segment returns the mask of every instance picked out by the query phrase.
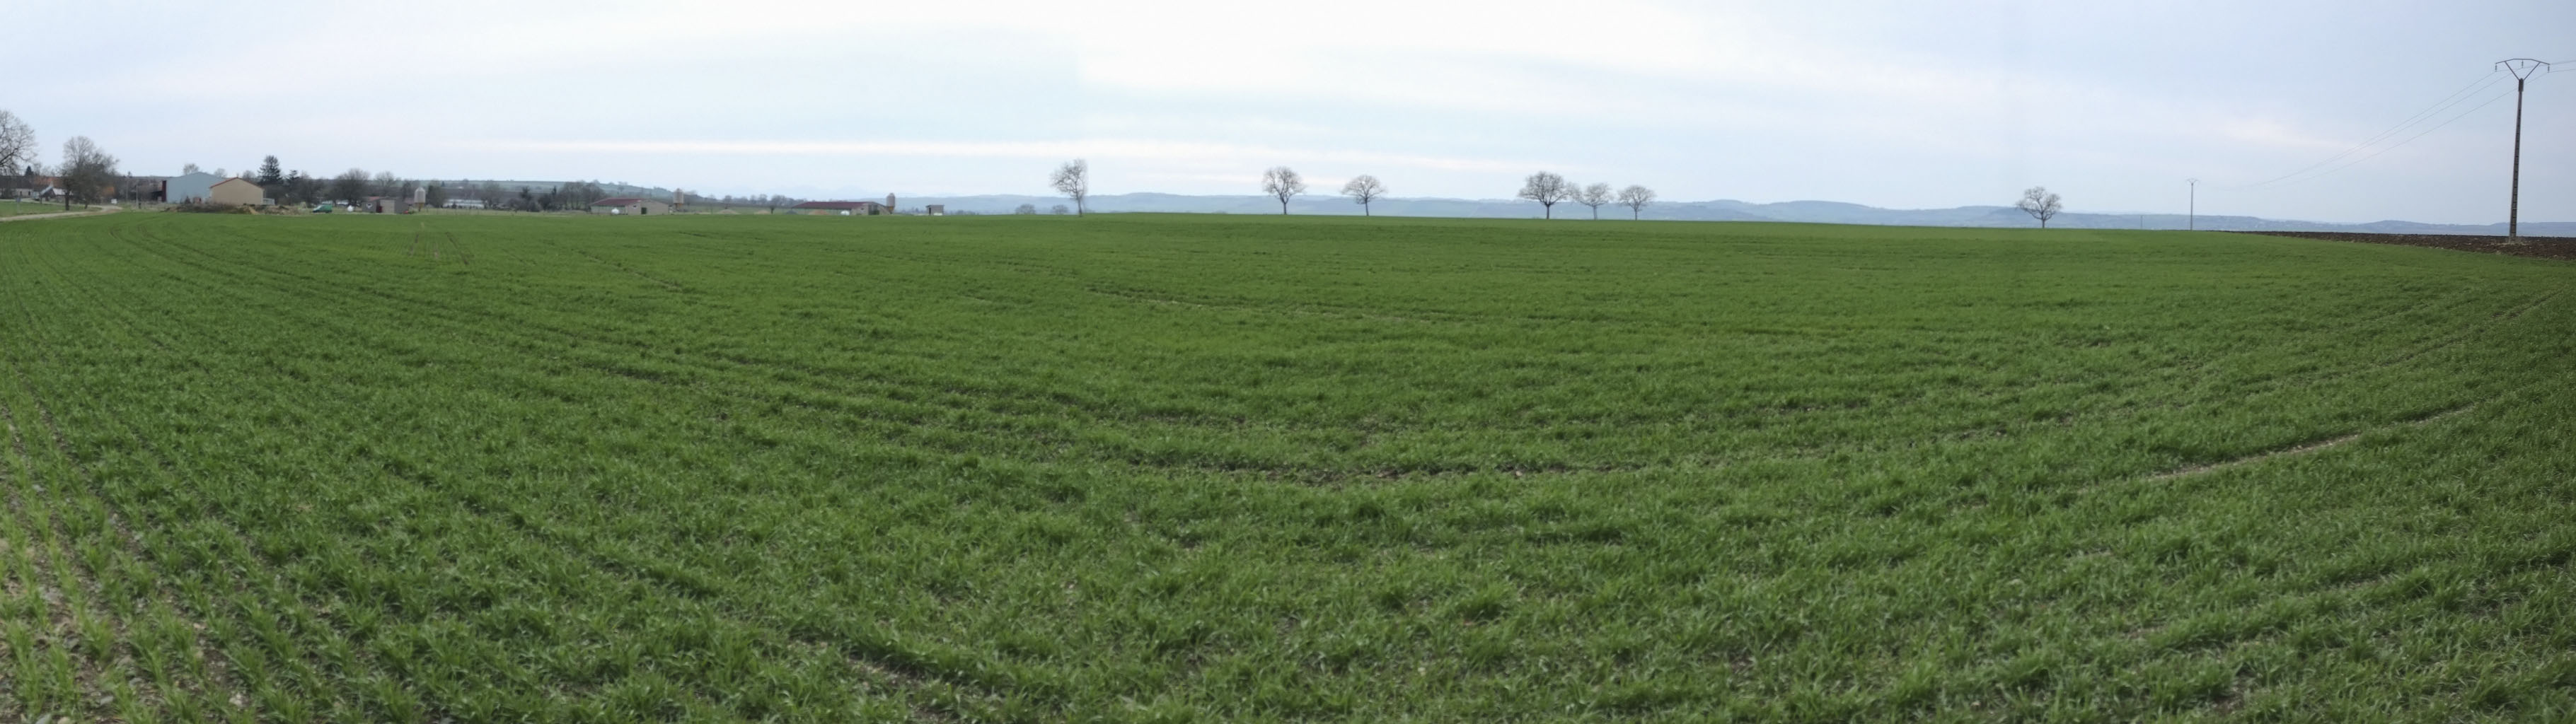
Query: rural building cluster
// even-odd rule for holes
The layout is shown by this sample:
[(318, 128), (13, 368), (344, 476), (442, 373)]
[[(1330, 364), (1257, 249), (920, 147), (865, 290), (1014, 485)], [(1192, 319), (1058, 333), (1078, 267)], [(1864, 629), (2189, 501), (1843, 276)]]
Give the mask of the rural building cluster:
[(707, 197), (682, 190), (648, 189), (596, 181), (532, 181), (407, 179), (386, 171), (369, 172), (355, 167), (328, 177), (285, 168), (276, 156), (266, 156), (256, 168), (231, 175), (219, 167), (208, 173), (189, 163), (175, 175), (132, 174), (119, 169), (119, 160), (85, 136), (66, 140), (60, 163), (38, 164), (32, 146), (33, 131), (6, 111), (0, 111), (0, 200), (130, 207), (165, 205), (195, 211), (276, 210), (311, 213), (409, 213), (433, 209), (468, 211), (579, 212), (617, 216), (641, 216), (686, 213), (732, 213), (863, 216), (911, 214), (945, 215), (938, 204), (900, 212), (891, 193), (882, 200), (812, 200), (773, 195)]

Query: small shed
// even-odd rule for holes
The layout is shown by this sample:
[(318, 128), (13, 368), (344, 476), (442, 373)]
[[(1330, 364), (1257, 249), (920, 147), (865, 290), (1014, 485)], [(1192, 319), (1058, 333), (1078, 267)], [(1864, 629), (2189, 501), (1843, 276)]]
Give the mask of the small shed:
[(588, 210), (592, 213), (604, 213), (614, 215), (640, 215), (669, 214), (671, 210), (670, 204), (663, 201), (633, 197), (614, 197), (601, 199), (592, 203)]

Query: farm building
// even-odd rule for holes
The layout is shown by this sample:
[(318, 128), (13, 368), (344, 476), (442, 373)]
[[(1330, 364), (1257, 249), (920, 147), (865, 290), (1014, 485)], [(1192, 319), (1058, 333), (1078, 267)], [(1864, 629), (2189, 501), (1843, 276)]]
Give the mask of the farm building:
[(165, 183), (163, 199), (171, 203), (181, 203), (210, 200), (212, 196), (211, 191), (213, 186), (229, 179), (204, 172), (193, 172), (172, 177)]
[(789, 209), (795, 213), (819, 215), (879, 215), (891, 213), (891, 207), (874, 201), (813, 201), (797, 204)]
[(606, 213), (614, 215), (646, 215), (670, 213), (671, 207), (668, 202), (632, 197), (613, 197), (601, 199), (592, 203), (588, 210), (593, 213)]
[(204, 200), (209, 203), (225, 205), (258, 206), (265, 203), (265, 190), (254, 182), (246, 179), (231, 178), (217, 182), (210, 186), (204, 196)]
[(23, 178), (23, 187), (0, 191), (0, 198), (38, 199), (49, 198), (48, 194), (59, 194), (59, 179), (55, 177), (29, 175)]

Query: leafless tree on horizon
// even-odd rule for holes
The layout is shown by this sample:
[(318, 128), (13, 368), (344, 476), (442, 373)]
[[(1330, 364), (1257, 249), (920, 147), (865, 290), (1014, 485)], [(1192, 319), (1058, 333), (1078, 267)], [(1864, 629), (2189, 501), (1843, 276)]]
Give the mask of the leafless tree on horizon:
[(1552, 219), (1552, 205), (1569, 199), (1574, 192), (1572, 185), (1562, 176), (1551, 172), (1540, 171), (1526, 178), (1524, 187), (1517, 193), (1519, 198), (1536, 201), (1543, 205), (1543, 218)]
[(1342, 188), (1342, 193), (1363, 206), (1365, 216), (1372, 216), (1371, 204), (1386, 193), (1386, 187), (1372, 175), (1363, 174), (1353, 178)]
[(1632, 209), (1632, 220), (1641, 219), (1643, 208), (1655, 201), (1656, 195), (1654, 191), (1641, 185), (1630, 185), (1618, 193), (1617, 202)]
[(1056, 191), (1074, 200), (1074, 210), (1076, 215), (1081, 215), (1087, 212), (1085, 201), (1089, 192), (1087, 160), (1075, 159), (1062, 165), (1051, 175), (1050, 184)]
[(1287, 215), (1289, 202), (1296, 196), (1305, 192), (1308, 188), (1301, 176), (1291, 168), (1284, 166), (1276, 166), (1265, 171), (1262, 180), (1262, 188), (1269, 195), (1273, 196), (1281, 203), (1283, 215)]
[(2049, 220), (2058, 214), (2062, 208), (2061, 197), (2057, 194), (2049, 192), (2042, 186), (2035, 186), (2026, 190), (2023, 198), (2016, 203), (2016, 207), (2032, 216), (2039, 221), (2041, 228), (2045, 229)]
[(1573, 195), (1573, 200), (1591, 208), (1594, 220), (1599, 220), (1599, 208), (1613, 200), (1613, 188), (1609, 184), (1597, 182), (1583, 187)]

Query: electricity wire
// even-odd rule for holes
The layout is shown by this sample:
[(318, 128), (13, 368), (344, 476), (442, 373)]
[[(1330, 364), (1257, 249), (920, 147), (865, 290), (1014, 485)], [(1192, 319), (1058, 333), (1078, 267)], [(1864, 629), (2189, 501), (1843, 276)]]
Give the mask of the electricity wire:
[(2325, 176), (2368, 160), (2386, 152), (2405, 145), (2410, 142), (2461, 119), (2514, 94), (2514, 92), (2500, 92), (2482, 103), (2394, 144), (2386, 146), (2367, 155), (2299, 179), (2289, 182), (2294, 184)]
[(2299, 176), (2362, 151), (2450, 108), (2510, 76), (2498, 70), (2493, 70), (2482, 76), (2427, 108), (2352, 147), (2307, 166), (2268, 180), (2234, 188), (2241, 190), (2258, 188)]

